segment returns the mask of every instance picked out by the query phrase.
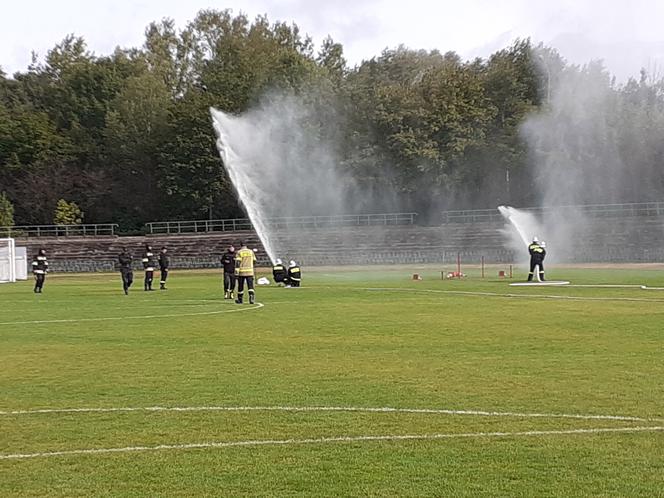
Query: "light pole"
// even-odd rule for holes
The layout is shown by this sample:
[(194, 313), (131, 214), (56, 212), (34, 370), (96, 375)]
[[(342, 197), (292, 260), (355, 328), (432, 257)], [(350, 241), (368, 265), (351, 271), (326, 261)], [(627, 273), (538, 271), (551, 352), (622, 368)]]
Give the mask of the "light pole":
[(541, 54), (538, 54), (538, 58), (539, 58), (546, 72), (547, 76), (547, 103), (549, 103), (550, 105), (551, 97), (551, 74), (550, 69), (546, 60)]

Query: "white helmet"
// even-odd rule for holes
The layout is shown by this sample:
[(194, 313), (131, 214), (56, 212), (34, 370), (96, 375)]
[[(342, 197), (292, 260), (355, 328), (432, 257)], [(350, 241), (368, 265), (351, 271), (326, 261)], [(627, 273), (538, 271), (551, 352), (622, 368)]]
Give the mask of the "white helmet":
[(292, 266), (290, 267), (297, 266), (296, 262), (294, 260), (290, 260), (289, 265)]
[(541, 241), (540, 243), (540, 247), (545, 248), (546, 246), (546, 245), (545, 241)]
[(279, 264), (279, 265), (283, 264), (281, 259), (279, 258), (278, 258), (275, 260), (275, 264)]
[(539, 240), (537, 236), (533, 236), (533, 238), (532, 242), (534, 243), (538, 243), (539, 241)]

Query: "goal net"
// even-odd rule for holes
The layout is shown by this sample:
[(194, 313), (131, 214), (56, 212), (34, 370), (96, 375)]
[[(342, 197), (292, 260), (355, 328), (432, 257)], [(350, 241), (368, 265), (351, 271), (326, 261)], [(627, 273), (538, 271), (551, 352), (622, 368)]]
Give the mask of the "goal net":
[(0, 283), (11, 282), (18, 280), (23, 280), (27, 279), (27, 251), (25, 247), (16, 247), (14, 239), (8, 238), (0, 238)]

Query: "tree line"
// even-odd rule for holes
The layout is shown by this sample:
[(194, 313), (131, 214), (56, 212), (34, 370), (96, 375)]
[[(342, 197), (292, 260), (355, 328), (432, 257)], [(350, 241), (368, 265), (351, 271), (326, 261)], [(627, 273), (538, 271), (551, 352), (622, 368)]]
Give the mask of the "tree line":
[[(250, 19), (227, 11), (203, 10), (180, 31), (171, 19), (149, 24), (141, 48), (119, 48), (109, 55), (90, 54), (82, 37), (67, 36), (41, 59), (35, 58), (26, 71), (9, 76), (0, 71), (0, 203), (16, 224), (52, 224), (59, 201), (74, 204), (87, 223), (115, 222), (128, 231), (148, 221), (171, 219), (228, 218), (244, 216), (217, 152), (208, 110), (210, 106), (238, 114), (254, 106), (268, 92), (283, 91), (313, 99), (336, 125), (320, 128), (335, 142), (341, 169), (361, 187), (392, 192), (402, 208), (431, 213), (444, 208), (486, 208), (501, 204), (536, 205), (534, 161), (520, 131), (525, 118), (548, 107), (554, 80), (566, 71), (584, 71), (568, 64), (553, 50), (522, 39), (486, 58), (465, 61), (453, 52), (427, 51), (396, 47), (351, 68), (345, 60), (342, 45), (327, 37), (317, 51), (311, 38), (303, 34), (297, 25), (270, 21), (265, 16)], [(606, 88), (622, 101), (637, 100), (641, 112), (661, 112), (663, 105), (662, 83), (644, 75), (619, 86), (607, 74)], [(634, 167), (651, 169), (662, 157), (659, 153), (636, 154)], [(366, 211), (385, 209), (385, 205), (366, 206)], [(651, 195), (660, 195), (664, 189), (660, 183)], [(542, 71), (542, 53), (547, 57), (546, 71)]]

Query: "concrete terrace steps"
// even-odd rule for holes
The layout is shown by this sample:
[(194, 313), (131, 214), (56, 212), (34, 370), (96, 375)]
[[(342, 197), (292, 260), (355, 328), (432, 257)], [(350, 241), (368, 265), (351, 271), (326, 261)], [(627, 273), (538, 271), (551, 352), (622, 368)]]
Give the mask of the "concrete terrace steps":
[[(282, 259), (295, 259), (304, 266), (317, 265), (420, 263), (448, 263), (460, 252), (464, 260), (478, 260), (485, 255), (487, 262), (510, 262), (514, 259), (500, 231), (504, 223), (451, 224), (434, 227), (408, 226), (330, 228), (282, 231), (276, 234), (275, 245)], [(169, 248), (173, 268), (210, 268), (219, 266), (219, 258), (231, 243), (237, 246), (240, 240), (247, 240), (250, 248), (257, 248), (259, 261), (263, 264), (269, 264), (264, 249), (254, 231), (192, 234), (119, 237), (17, 239), (17, 246), (27, 246), (30, 256), (40, 247), (46, 248), (54, 270), (63, 271), (85, 271), (114, 270), (117, 256), (123, 247), (127, 247), (134, 256), (138, 270), (144, 245), (149, 242), (156, 252), (162, 245)], [(573, 261), (583, 262), (664, 261), (664, 220), (660, 218), (639, 218), (593, 220), (586, 233), (574, 236), (567, 249)]]

